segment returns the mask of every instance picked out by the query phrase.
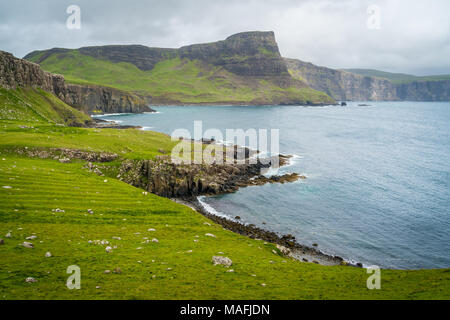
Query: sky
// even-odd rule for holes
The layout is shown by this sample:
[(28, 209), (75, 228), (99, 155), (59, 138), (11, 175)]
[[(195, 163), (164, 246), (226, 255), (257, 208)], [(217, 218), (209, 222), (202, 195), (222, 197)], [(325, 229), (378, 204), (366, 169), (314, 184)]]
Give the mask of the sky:
[[(0, 49), (21, 57), (32, 51), (56, 47), (73, 48), (96, 45), (117, 44), (140, 44), (152, 47), (176, 48), (184, 45), (222, 40), (235, 33), (246, 31), (274, 31), (281, 53), (285, 57), (294, 58), (333, 68), (366, 68), (419, 75), (450, 74), (450, 0), (285, 0), (131, 0), (125, 1), (105, 0), (1, 0), (0, 5)], [(66, 11), (71, 4), (80, 7), (80, 29), (67, 28), (67, 20), (73, 14)]]

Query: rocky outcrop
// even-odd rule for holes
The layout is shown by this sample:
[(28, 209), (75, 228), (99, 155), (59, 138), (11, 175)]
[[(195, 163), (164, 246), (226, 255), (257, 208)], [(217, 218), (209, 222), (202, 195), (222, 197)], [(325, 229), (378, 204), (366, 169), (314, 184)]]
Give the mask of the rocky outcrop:
[(312, 88), (326, 93), (337, 100), (369, 101), (393, 101), (398, 100), (421, 101), (450, 101), (450, 80), (443, 80), (415, 81), (398, 84), (383, 78), (357, 74), (350, 72), (322, 67), (309, 63), (294, 59), (284, 59), (289, 70), (293, 76), (306, 82)]
[[(271, 183), (283, 183), (296, 181), (300, 178), (304, 178), (295, 173), (278, 176), (266, 177), (261, 174), (261, 170), (270, 167), (271, 163), (263, 163), (259, 160), (255, 163), (250, 163), (246, 160), (245, 163), (203, 164), (178, 164), (172, 163), (171, 159), (167, 156), (159, 156), (154, 160), (126, 160), (122, 162), (118, 178), (123, 181), (134, 186), (158, 195), (171, 198), (183, 198), (201, 195), (214, 195), (233, 192), (237, 191), (241, 187)], [(287, 157), (280, 155), (279, 160), (280, 165), (284, 165), (287, 161)], [(240, 157), (235, 154), (235, 158)]]
[(39, 65), (25, 60), (16, 58), (11, 54), (6, 52), (0, 51), (0, 86), (9, 89), (14, 89), (20, 87), (36, 87), (52, 93), (69, 105), (79, 110), (85, 111), (87, 113), (98, 112), (109, 113), (122, 113), (126, 112), (135, 113), (148, 111), (152, 111), (147, 105), (146, 101), (134, 94), (112, 88), (90, 85), (83, 85), (67, 84), (63, 76), (43, 71)]
[(179, 50), (180, 57), (185, 58), (201, 60), (216, 66), (219, 66), (235, 74), (243, 76), (274, 77), (284, 77), (291, 78), (280, 54), (273, 32), (245, 32), (233, 35), (222, 41), (204, 44), (198, 44), (182, 47)]

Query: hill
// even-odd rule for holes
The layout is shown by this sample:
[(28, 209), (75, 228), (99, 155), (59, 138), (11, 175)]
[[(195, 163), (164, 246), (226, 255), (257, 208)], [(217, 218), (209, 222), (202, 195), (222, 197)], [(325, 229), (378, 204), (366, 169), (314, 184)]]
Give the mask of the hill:
[(392, 73), (378, 70), (370, 69), (341, 69), (341, 70), (364, 76), (381, 78), (389, 80), (394, 83), (399, 84), (403, 84), (410, 83), (416, 81), (431, 81), (450, 80), (450, 75), (441, 75), (421, 76), (417, 76), (408, 74), (398, 73)]
[(107, 86), (135, 93), (146, 98), (150, 104), (281, 104), (325, 104), (334, 103), (334, 100), (325, 94), (309, 87), (302, 81), (291, 77), (280, 54), (273, 32), (247, 32), (231, 36), (224, 40), (212, 43), (191, 45), (175, 49), (151, 48), (137, 45), (88, 47), (73, 50), (65, 49), (55, 49), (31, 52), (25, 59), (38, 63), (46, 70), (64, 75), (68, 82), (78, 84), (90, 84)]

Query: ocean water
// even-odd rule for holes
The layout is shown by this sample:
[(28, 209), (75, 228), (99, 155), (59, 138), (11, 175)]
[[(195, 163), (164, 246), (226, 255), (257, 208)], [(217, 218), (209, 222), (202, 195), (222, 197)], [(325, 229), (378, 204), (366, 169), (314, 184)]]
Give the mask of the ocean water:
[(119, 121), (123, 124), (131, 124), (170, 134), (177, 128), (185, 128), (193, 132), (194, 120), (203, 120), (203, 130), (210, 128), (227, 129), (280, 129), (280, 153), (295, 155), (290, 166), (280, 168), (280, 173), (296, 172), (306, 175), (308, 179), (289, 184), (273, 184), (244, 188), (235, 193), (202, 199), (212, 210), (230, 217), (240, 216), (243, 222), (250, 223), (284, 234), (291, 233), (303, 244), (317, 243), (322, 251), (333, 254), (368, 265), (405, 269), (450, 267), (450, 103), (404, 102), (366, 102), (369, 106), (358, 106), (358, 102), (350, 102), (347, 107), (261, 106), (197, 106), (193, 107), (169, 106), (154, 107), (159, 113), (104, 116), (104, 119)]

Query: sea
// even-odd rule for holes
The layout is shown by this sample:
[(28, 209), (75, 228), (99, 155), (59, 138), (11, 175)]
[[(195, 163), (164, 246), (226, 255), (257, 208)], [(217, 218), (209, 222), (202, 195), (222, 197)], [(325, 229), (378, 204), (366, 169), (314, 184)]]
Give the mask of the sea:
[(194, 123), (201, 121), (203, 138), (208, 138), (207, 129), (219, 129), (226, 139), (226, 129), (265, 129), (269, 132), (279, 132), (279, 153), (292, 156), (289, 165), (274, 171), (278, 174), (297, 172), (307, 179), (285, 184), (271, 184), (242, 188), (236, 193), (199, 198), (208, 211), (233, 219), (238, 215), (242, 222), (255, 225), (278, 233), (294, 235), (299, 243), (310, 246), (315, 242), (324, 253), (340, 256), (349, 261), (395, 269), (450, 268), (450, 102), (372, 102), (348, 102), (347, 106), (325, 106), (321, 107), (289, 106), (151, 106), (157, 113), (102, 115), (103, 120), (112, 120), (124, 125), (138, 125), (145, 129), (171, 134), (177, 129), (186, 129), (194, 135)]

